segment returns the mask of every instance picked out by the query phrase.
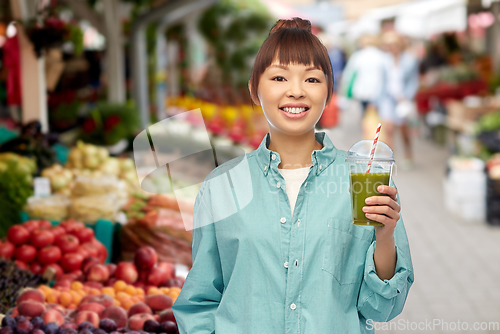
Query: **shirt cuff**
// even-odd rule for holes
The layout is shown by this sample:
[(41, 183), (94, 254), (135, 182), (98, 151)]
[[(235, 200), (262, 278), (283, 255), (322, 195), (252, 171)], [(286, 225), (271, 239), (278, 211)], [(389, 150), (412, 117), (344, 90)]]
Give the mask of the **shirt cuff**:
[(392, 299), (407, 289), (407, 281), (410, 275), (409, 265), (407, 260), (402, 251), (396, 246), (397, 261), (394, 276), (388, 280), (387, 279), (381, 280), (376, 272), (374, 260), (374, 253), (376, 241), (373, 241), (367, 252), (364, 273), (364, 280), (371, 291), (387, 299)]

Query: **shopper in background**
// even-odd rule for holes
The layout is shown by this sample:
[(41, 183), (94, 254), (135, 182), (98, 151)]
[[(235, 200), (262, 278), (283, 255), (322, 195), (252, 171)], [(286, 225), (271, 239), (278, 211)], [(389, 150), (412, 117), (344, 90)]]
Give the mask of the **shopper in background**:
[(387, 31), (382, 36), (383, 47), (387, 54), (382, 88), (382, 92), (378, 110), (379, 116), (383, 123), (386, 136), (386, 142), (390, 147), (394, 149), (394, 141), (395, 133), (398, 129), (401, 134), (404, 146), (404, 158), (400, 164), (402, 168), (409, 169), (413, 164), (413, 160), (411, 142), (411, 136), (408, 124), (408, 120), (416, 111), (414, 100), (416, 94), (419, 86), (419, 66), (417, 58), (410, 53), (406, 51), (405, 42), (402, 36), (393, 31)]
[(359, 40), (360, 50), (354, 52), (349, 59), (343, 73), (341, 81), (341, 94), (360, 102), (362, 107), (363, 115), (370, 104), (376, 107), (381, 93), (381, 83), (383, 82), (384, 64), (386, 61), (386, 57), (382, 51), (378, 48), (379, 41), (376, 36), (368, 35), (364, 35)]

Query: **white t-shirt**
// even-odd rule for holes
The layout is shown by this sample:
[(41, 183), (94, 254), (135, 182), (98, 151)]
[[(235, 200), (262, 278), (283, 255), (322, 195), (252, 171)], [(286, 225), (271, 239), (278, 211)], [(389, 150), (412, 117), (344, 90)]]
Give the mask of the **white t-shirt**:
[(286, 187), (286, 192), (288, 196), (291, 208), (291, 213), (293, 217), (293, 212), (297, 197), (301, 186), (307, 177), (308, 174), (311, 167), (303, 167), (305, 168), (291, 169), (278, 169), (281, 174), (284, 178)]

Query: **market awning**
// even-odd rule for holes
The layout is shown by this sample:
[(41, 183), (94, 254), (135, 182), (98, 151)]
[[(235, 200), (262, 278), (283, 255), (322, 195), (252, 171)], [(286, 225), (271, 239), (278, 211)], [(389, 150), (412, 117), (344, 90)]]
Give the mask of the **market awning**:
[(404, 6), (399, 12), (395, 21), (395, 27), (397, 31), (405, 35), (418, 38), (427, 38), (433, 35), (449, 31), (461, 31), (466, 29), (467, 25), (467, 19), (466, 0), (442, 0), (438, 1), (432, 0), (421, 0), (421, 1), (410, 3)]

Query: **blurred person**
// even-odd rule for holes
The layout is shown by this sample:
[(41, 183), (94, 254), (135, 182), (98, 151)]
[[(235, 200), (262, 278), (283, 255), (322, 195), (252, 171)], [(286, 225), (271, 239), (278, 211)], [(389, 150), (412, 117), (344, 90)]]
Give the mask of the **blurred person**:
[(386, 58), (383, 51), (378, 48), (379, 41), (376, 36), (369, 35), (365, 35), (360, 38), (359, 43), (360, 49), (354, 52), (348, 60), (343, 72), (341, 83), (341, 91), (343, 95), (360, 102), (362, 109), (364, 115), (369, 105), (376, 107), (381, 93), (381, 84), (383, 81), (384, 65)]
[(404, 148), (404, 158), (400, 167), (407, 169), (412, 167), (413, 161), (410, 129), (407, 123), (408, 118), (405, 115), (405, 109), (411, 108), (415, 108), (414, 101), (419, 85), (419, 66), (417, 58), (410, 53), (406, 51), (404, 40), (399, 34), (393, 31), (388, 31), (382, 35), (382, 41), (384, 49), (387, 53), (384, 75), (384, 79), (378, 113), (383, 123), (386, 137), (386, 142), (390, 147), (394, 149), (394, 141), (395, 131), (400, 131), (403, 140)]
[[(245, 162), (237, 158), (218, 166), (204, 180), (195, 201), (193, 216), (193, 265), (172, 308), (181, 334), (192, 333), (268, 333), (279, 334), (292, 333), (313, 334), (326, 333), (351, 334), (374, 333), (372, 321), (387, 322), (401, 313), (414, 278), (409, 246), (400, 210), (399, 200), (395, 185), (377, 187), (383, 195), (370, 197), (364, 210), (368, 218), (385, 224), (372, 229), (353, 225), (348, 181), (349, 177), (345, 151), (337, 149), (325, 132), (316, 132), (314, 127), (333, 94), (333, 75), (327, 51), (318, 38), (312, 34), (310, 21), (295, 18), (277, 22), (257, 53), (248, 86), (253, 102), (262, 107), (269, 129), (258, 148), (244, 156)], [(325, 194), (323, 187), (336, 187)]]

